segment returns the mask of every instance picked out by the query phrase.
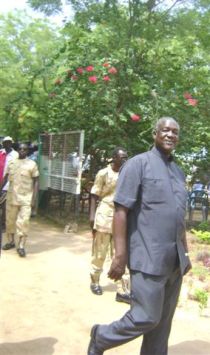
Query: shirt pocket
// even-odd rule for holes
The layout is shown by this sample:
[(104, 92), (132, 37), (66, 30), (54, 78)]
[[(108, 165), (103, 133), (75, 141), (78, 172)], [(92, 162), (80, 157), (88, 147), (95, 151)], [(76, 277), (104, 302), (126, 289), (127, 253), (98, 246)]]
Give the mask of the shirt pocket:
[(144, 178), (142, 184), (142, 201), (148, 203), (161, 203), (166, 201), (166, 184), (164, 179), (154, 178)]
[(31, 178), (31, 171), (28, 169), (22, 169), (21, 173), (21, 177), (23, 177), (23, 179), (27, 179)]
[(21, 172), (21, 191), (25, 192), (29, 192), (31, 190), (32, 186), (32, 181), (31, 174), (29, 170), (23, 169)]

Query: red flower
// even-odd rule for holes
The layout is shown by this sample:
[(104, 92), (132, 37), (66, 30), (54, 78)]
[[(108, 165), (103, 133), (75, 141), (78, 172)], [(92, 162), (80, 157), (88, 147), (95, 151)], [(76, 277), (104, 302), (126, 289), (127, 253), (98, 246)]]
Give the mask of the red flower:
[(189, 92), (185, 92), (183, 95), (184, 98), (188, 100), (188, 99), (192, 99), (192, 97), (190, 93)]
[(62, 80), (58, 78), (59, 79), (56, 79), (54, 84), (57, 85), (61, 85), (62, 84)]
[(105, 76), (104, 75), (103, 80), (106, 82), (110, 81), (110, 77), (109, 76)]
[(198, 102), (198, 100), (197, 99), (189, 98), (188, 101), (189, 105), (194, 106), (196, 106)]
[(141, 118), (141, 116), (136, 114), (131, 114), (130, 116), (133, 122), (134, 121), (139, 121)]
[(109, 63), (105, 62), (106, 63), (102, 64), (104, 67), (109, 67), (111, 65)]
[(86, 71), (90, 72), (94, 70), (94, 67), (91, 65), (86, 67)]
[(75, 81), (76, 80), (78, 80), (78, 76), (74, 75), (73, 76), (72, 74), (71, 79)]
[(95, 84), (97, 81), (97, 77), (95, 76), (91, 76), (87, 79), (92, 83)]
[(117, 69), (114, 67), (112, 67), (107, 71), (111, 74), (116, 74), (117, 73)]
[(80, 67), (75, 70), (80, 74), (84, 73), (82, 72), (84, 71), (82, 67)]

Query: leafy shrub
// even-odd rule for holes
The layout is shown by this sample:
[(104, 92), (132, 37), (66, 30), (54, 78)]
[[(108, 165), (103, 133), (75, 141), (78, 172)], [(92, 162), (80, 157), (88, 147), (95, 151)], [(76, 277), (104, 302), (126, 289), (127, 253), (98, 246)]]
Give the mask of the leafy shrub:
[(205, 231), (193, 229), (192, 228), (191, 232), (196, 235), (197, 239), (198, 237), (199, 242), (203, 243), (210, 244), (210, 233), (209, 231)]
[(207, 221), (203, 221), (199, 224), (198, 225), (196, 229), (197, 230), (205, 232), (206, 231), (210, 232), (210, 223)]
[(204, 308), (207, 308), (208, 300), (208, 292), (202, 289), (197, 289), (196, 291), (195, 289), (194, 295), (194, 299), (199, 302), (199, 307), (201, 312)]

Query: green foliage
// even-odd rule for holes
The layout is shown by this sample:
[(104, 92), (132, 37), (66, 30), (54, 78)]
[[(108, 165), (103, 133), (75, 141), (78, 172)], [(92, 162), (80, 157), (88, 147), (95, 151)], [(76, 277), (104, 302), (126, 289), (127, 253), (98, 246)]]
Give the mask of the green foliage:
[(0, 16), (0, 35), (1, 53), (0, 64), (3, 69), (0, 73), (0, 79), (2, 84), (0, 88), (0, 116), (1, 128), (6, 134), (12, 135), (14, 139), (24, 140), (36, 139), (42, 127), (42, 120), (45, 120), (45, 103), (48, 96), (48, 80), (49, 74), (46, 70), (52, 62), (53, 55), (57, 52), (59, 38), (54, 32), (49, 24), (40, 20), (36, 20), (32, 19), (23, 12), (18, 12), (5, 16)]
[(199, 306), (200, 310), (201, 311), (206, 308), (207, 308), (208, 300), (208, 292), (204, 290), (200, 289), (196, 289), (198, 290), (195, 290), (194, 294), (195, 300), (197, 300), (199, 302)]
[(198, 237), (199, 242), (203, 243), (210, 244), (210, 233), (209, 231), (205, 231), (193, 229), (192, 228), (191, 232), (196, 235), (197, 239)]
[(60, 0), (27, 0), (28, 4), (35, 10), (37, 10), (43, 12), (47, 15), (51, 15), (55, 13), (60, 12), (62, 8), (62, 1)]
[(201, 224), (200, 222), (196, 228), (197, 230), (206, 231), (210, 232), (210, 222), (208, 221), (202, 221)]
[(199, 241), (202, 243), (210, 244), (210, 225), (209, 221), (201, 221), (203, 222), (199, 223), (197, 227), (191, 230), (192, 233), (195, 234)]
[[(66, 38), (66, 49), (64, 53), (66, 68), (74, 71), (76, 67), (84, 67), (92, 64), (98, 71), (100, 66), (106, 60), (118, 70), (113, 83), (107, 83), (106, 90), (102, 87), (100, 80), (94, 87), (81, 80), (73, 87), (64, 80), (57, 97), (50, 105), (49, 111), (50, 117), (50, 129), (58, 128), (70, 129), (80, 126), (86, 130), (86, 149), (111, 149), (115, 143), (125, 145), (131, 154), (146, 150), (152, 144), (151, 128), (155, 120), (164, 115), (168, 115), (178, 117), (182, 128), (182, 144), (178, 149), (179, 153), (199, 153), (202, 146), (209, 148), (207, 121), (209, 110), (207, 97), (209, 90), (205, 80), (209, 77), (207, 46), (200, 39), (202, 35), (200, 26), (207, 14), (201, 16), (197, 11), (179, 12), (175, 15), (165, 18), (161, 12), (149, 13), (147, 8), (143, 2), (130, 2), (129, 7), (121, 5), (117, 2), (107, 1), (104, 6), (100, 3), (83, 1), (80, 5), (74, 2), (75, 16), (75, 24), (68, 24), (64, 30)], [(185, 92), (190, 92), (194, 100), (198, 100), (199, 105), (192, 106), (183, 96)], [(130, 119), (130, 113), (135, 113), (141, 116), (141, 120), (133, 123)], [(192, 162), (186, 165), (186, 173), (190, 168)], [(191, 16), (193, 18), (194, 30), (190, 22)], [(62, 106), (61, 102), (65, 102), (65, 110)], [(204, 160), (199, 164), (204, 165)]]
[[(159, 117), (167, 115), (177, 118), (181, 126), (181, 142), (177, 150), (187, 174), (194, 163), (204, 170), (209, 168), (209, 156), (200, 159), (199, 154), (203, 146), (210, 152), (209, 126), (210, 104), (210, 79), (209, 58), (210, 36), (208, 31), (210, 16), (207, 5), (196, 1), (197, 7), (176, 7), (176, 11), (169, 11), (170, 6), (167, 1), (162, 2), (150, 1), (121, 1), (107, 0), (103, 1), (89, 0), (78, 1), (68, 0), (74, 11), (74, 19), (66, 24), (59, 37), (41, 22), (33, 24), (19, 18), (5, 19), (2, 23), (3, 34), (0, 38), (3, 55), (2, 65), (6, 63), (6, 69), (0, 76), (3, 84), (0, 93), (1, 108), (0, 116), (8, 133), (15, 132), (16, 136), (32, 137), (43, 131), (57, 131), (79, 129), (85, 129), (85, 152), (95, 154), (99, 150), (111, 151), (115, 145), (124, 145), (128, 150), (130, 155), (147, 150), (152, 143), (152, 126)], [(61, 10), (61, 0), (28, 0), (29, 4), (35, 9), (50, 13)], [(117, 68), (115, 73), (108, 73), (111, 67)], [(93, 70), (89, 73), (85, 68), (93, 65)], [(94, 82), (89, 80), (90, 75), (97, 78)], [(189, 162), (189, 157), (193, 152), (195, 158)], [(82, 73), (77, 72), (77, 68), (84, 68)], [(109, 76), (110, 80), (104, 81), (104, 76)], [(103, 63), (108, 63), (110, 67), (104, 67)], [(136, 121), (131, 117), (141, 117)]]

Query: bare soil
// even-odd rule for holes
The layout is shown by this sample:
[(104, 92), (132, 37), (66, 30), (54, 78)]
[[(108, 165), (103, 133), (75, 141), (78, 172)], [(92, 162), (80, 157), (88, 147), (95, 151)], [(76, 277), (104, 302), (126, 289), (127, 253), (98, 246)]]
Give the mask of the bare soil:
[[(129, 306), (115, 301), (115, 285), (105, 276), (109, 264), (108, 260), (102, 279), (102, 285), (105, 293), (101, 296), (94, 296), (89, 289), (89, 271), (91, 244), (91, 235), (87, 228), (76, 233), (66, 233), (60, 228), (37, 218), (32, 220), (30, 235), (27, 246), (27, 258), (21, 258), (17, 255), (16, 250), (3, 251), (0, 262), (1, 278), (0, 317), (0, 355), (86, 355), (89, 338), (90, 327), (96, 323), (106, 323), (120, 318), (127, 310)], [(174, 318), (172, 330), (169, 342), (169, 355), (210, 355), (210, 307), (204, 310), (202, 317), (199, 312), (198, 303), (187, 299), (187, 283), (184, 283), (181, 298)], [(139, 354), (141, 337), (125, 345), (106, 352), (108, 354), (132, 355)]]

